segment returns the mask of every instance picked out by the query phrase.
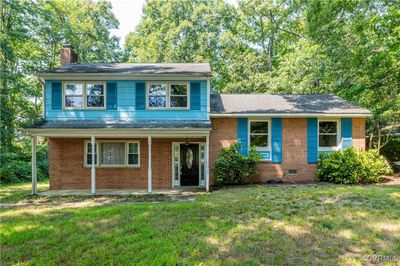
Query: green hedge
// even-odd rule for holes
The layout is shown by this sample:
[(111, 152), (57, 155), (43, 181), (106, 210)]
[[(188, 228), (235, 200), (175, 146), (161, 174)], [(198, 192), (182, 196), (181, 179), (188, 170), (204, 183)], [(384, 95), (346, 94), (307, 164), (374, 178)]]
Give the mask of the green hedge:
[(256, 165), (261, 161), (261, 155), (257, 152), (256, 152), (254, 147), (250, 147), (249, 154), (247, 157), (239, 153), (239, 144), (235, 143), (230, 146), (231, 147), (221, 149), (218, 158), (216, 159), (215, 166), (213, 169), (213, 173), (215, 176), (217, 185), (226, 185), (239, 184), (243, 182), (248, 176), (255, 174), (257, 171)]
[[(32, 166), (31, 161), (31, 142), (28, 140), (22, 140), (14, 146), (12, 151), (2, 152), (1, 156), (0, 175), (0, 183), (8, 183), (26, 181), (31, 181), (31, 170)], [(37, 172), (38, 180), (48, 179), (48, 147), (47, 143), (37, 145)]]
[(353, 148), (349, 148), (344, 151), (337, 151), (330, 154), (325, 154), (321, 155), (317, 171), (317, 179), (320, 181), (345, 184), (366, 183), (376, 183), (382, 181), (382, 175), (392, 174), (392, 170), (387, 160), (375, 150), (363, 151), (365, 150), (357, 150)]

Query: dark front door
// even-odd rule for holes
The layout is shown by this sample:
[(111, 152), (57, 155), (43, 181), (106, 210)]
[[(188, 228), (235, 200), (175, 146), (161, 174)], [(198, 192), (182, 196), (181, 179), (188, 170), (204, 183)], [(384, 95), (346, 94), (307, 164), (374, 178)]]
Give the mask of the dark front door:
[(180, 144), (181, 157), (180, 155), (181, 161), (181, 186), (199, 186), (199, 144)]

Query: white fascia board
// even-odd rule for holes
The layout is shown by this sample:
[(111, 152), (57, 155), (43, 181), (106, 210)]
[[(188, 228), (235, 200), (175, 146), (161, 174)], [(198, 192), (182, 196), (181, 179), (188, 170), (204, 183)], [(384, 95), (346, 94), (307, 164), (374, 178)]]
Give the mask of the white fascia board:
[(93, 135), (97, 137), (129, 138), (143, 137), (147, 137), (149, 136), (166, 138), (183, 137), (203, 137), (209, 133), (211, 129), (203, 129), (199, 130), (191, 129), (179, 129), (169, 130), (161, 129), (137, 130), (127, 129), (123, 130), (119, 129), (28, 129), (29, 134), (33, 136), (54, 137), (63, 137), (67, 138), (72, 137), (89, 137)]
[(313, 117), (368, 117), (372, 115), (370, 114), (355, 114), (347, 113), (343, 114), (337, 113), (328, 114), (320, 113), (298, 113), (294, 114), (286, 113), (282, 114), (274, 113), (247, 113), (245, 114), (210, 114), (211, 119), (212, 118), (219, 118), (240, 117), (283, 117), (292, 118)]
[(151, 74), (143, 74), (139, 75), (135, 74), (129, 74), (107, 73), (45, 73), (36, 75), (40, 78), (48, 80), (104, 80), (164, 80), (206, 80), (210, 77), (206, 76), (190, 75), (185, 75)]

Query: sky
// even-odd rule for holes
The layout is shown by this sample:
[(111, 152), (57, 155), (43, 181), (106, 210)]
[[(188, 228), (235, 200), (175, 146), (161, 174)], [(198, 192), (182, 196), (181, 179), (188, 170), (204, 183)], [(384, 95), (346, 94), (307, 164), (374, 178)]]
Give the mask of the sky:
[(145, 3), (145, 0), (111, 0), (112, 7), (113, 12), (116, 16), (119, 21), (119, 29), (115, 29), (111, 30), (111, 34), (112, 34), (120, 38), (120, 45), (123, 46), (125, 37), (129, 32), (134, 31), (136, 25), (140, 22), (142, 11), (143, 4)]
[[(121, 47), (123, 46), (125, 37), (129, 32), (134, 31), (136, 25), (140, 22), (142, 11), (143, 4), (145, 3), (145, 0), (110, 0), (113, 8), (113, 12), (119, 21), (119, 29), (115, 29), (111, 30), (111, 34), (112, 34), (120, 38), (120, 43)], [(236, 4), (236, 0), (227, 0), (228, 3)]]

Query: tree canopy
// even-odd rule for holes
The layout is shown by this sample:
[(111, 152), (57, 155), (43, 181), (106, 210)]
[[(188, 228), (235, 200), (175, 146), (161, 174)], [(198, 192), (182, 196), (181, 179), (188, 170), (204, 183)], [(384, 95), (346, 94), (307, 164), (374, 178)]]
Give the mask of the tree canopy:
[(238, 93), (333, 93), (370, 109), (374, 114), (368, 121), (368, 130), (372, 144), (379, 147), (385, 144), (389, 132), (386, 128), (394, 128), (400, 124), (400, 10), (398, 0), (273, 0), (238, 0), (236, 6), (221, 0), (148, 0), (145, 4), (140, 22), (127, 37), (122, 51), (116, 37), (111, 35), (110, 30), (118, 27), (119, 22), (113, 13), (111, 3), (105, 0), (2, 0), (0, 7), (0, 37), (1, 76), (0, 111), (1, 147), (2, 153), (14, 150), (24, 134), (23, 128), (41, 118), (42, 100), (42, 84), (34, 75), (38, 71), (59, 66), (59, 52), (63, 43), (72, 44), (79, 55), (79, 62), (210, 62), (213, 71), (212, 88), (215, 92)]
[[(369, 132), (371, 136), (383, 134), (382, 129), (388, 122), (394, 126), (400, 124), (400, 11), (398, 2), (389, 0), (320, 0), (302, 1), (280, 0), (274, 1), (252, 0), (239, 0), (236, 7), (221, 0), (187, 0), (171, 1), (153, 0), (147, 2), (143, 10), (142, 19), (136, 29), (127, 36), (125, 43), (125, 51), (126, 59), (131, 62), (210, 62), (213, 72), (212, 86), (214, 91), (228, 93), (333, 93), (367, 108), (373, 112), (373, 116), (370, 120)], [(382, 145), (381, 138), (378, 138), (378, 148)]]

